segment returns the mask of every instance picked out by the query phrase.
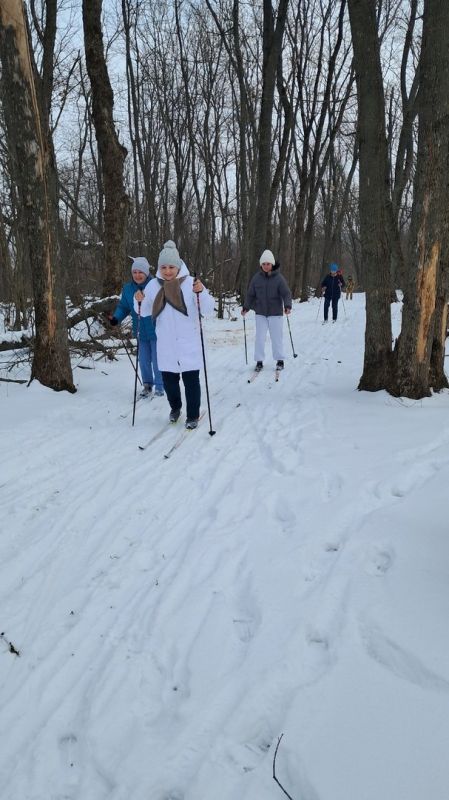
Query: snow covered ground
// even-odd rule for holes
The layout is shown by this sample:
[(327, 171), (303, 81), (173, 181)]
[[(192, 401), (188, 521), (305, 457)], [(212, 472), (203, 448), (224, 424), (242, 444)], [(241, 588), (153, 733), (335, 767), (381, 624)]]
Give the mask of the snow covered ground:
[[(272, 778), (274, 750), (281, 734), (275, 775), (293, 800), (447, 800), (449, 788), (449, 530), (447, 508), (449, 480), (449, 392), (420, 402), (394, 400), (385, 393), (360, 393), (355, 389), (363, 367), (364, 295), (341, 307), (337, 325), (321, 326), (317, 300), (295, 306), (290, 322), (298, 358), (293, 360), (286, 326), (286, 369), (276, 384), (271, 366), (248, 385), (241, 319), (205, 322), (214, 437), (209, 437), (207, 416), (167, 461), (164, 456), (183, 427), (168, 428), (144, 453), (137, 448), (161, 428), (169, 413), (165, 397), (138, 403), (135, 428), (130, 421), (134, 378), (126, 355), (118, 362), (96, 362), (93, 370), (74, 369), (78, 394), (54, 393), (35, 383), (29, 387), (0, 382), (1, 435), (0, 642), (0, 800), (270, 800), (287, 796)], [(249, 352), (251, 357), (255, 317), (248, 315)], [(401, 307), (392, 307), (398, 331)], [(9, 641), (21, 654), (10, 653)]]

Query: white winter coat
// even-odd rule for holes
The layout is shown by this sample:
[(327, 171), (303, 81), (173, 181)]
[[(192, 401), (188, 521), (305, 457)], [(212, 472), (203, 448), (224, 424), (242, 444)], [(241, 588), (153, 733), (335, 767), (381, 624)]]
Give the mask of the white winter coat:
[[(183, 261), (178, 277), (187, 276), (181, 284), (181, 289), (188, 314), (188, 317), (178, 311), (167, 303), (155, 321), (157, 340), (157, 357), (159, 370), (177, 373), (181, 372), (201, 369), (203, 362), (197, 302), (199, 296), (201, 315), (211, 314), (214, 308), (214, 299), (205, 288), (198, 295), (192, 291), (193, 279), (189, 274), (186, 266)], [(161, 276), (158, 269), (157, 277), (148, 283), (144, 291), (145, 296), (141, 304), (141, 317), (151, 315), (154, 300), (161, 287), (157, 278)], [(137, 312), (139, 306), (134, 299), (134, 306)]]

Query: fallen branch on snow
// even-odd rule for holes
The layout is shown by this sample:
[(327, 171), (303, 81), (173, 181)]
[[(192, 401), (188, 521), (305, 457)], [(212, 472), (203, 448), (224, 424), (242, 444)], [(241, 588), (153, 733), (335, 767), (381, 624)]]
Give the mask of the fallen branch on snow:
[(273, 779), (278, 785), (282, 791), (289, 799), (289, 800), (293, 800), (292, 796), (287, 792), (280, 782), (276, 776), (276, 759), (280, 743), (283, 737), (282, 733), (278, 740), (273, 759)]
[(20, 656), (20, 653), (14, 646), (5, 636), (4, 632), (3, 632), (1, 633), (0, 634), (0, 639), (1, 639), (5, 642), (8, 647), (9, 652), (17, 656)]

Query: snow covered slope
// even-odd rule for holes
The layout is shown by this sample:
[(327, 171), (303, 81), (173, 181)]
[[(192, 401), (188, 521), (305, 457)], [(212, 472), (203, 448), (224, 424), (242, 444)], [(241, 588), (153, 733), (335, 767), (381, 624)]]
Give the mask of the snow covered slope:
[[(274, 749), (283, 732), (276, 763), (277, 778), (295, 800), (447, 800), (449, 781), (449, 640), (449, 545), (447, 503), (449, 480), (449, 392), (420, 402), (395, 400), (384, 393), (360, 393), (355, 389), (363, 367), (364, 295), (342, 305), (337, 324), (320, 325), (317, 300), (294, 307), (290, 323), (298, 359), (293, 359), (285, 327), (286, 369), (275, 384), (271, 356), (257, 379), (248, 385), (241, 320), (206, 321), (205, 330), (214, 437), (209, 437), (207, 415), (168, 460), (163, 458), (183, 427), (168, 428), (144, 453), (137, 448), (162, 428), (169, 414), (165, 397), (138, 403), (135, 428), (124, 414), (132, 404), (133, 375), (127, 358), (115, 363), (97, 362), (91, 371), (76, 369), (77, 395), (56, 394), (34, 383), (29, 388), (0, 382), (1, 435), (0, 639), (0, 796), (2, 800), (265, 800), (285, 796), (272, 779)], [(254, 317), (247, 316), (248, 350), (252, 356)], [(401, 307), (392, 307), (397, 331)]]

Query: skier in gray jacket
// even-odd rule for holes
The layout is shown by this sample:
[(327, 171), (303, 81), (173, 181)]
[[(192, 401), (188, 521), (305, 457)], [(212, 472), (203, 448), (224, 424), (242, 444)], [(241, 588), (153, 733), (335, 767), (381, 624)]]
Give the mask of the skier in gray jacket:
[(282, 370), (284, 366), (283, 339), (283, 314), (290, 314), (292, 306), (292, 295), (287, 283), (280, 272), (280, 266), (270, 250), (265, 250), (260, 257), (260, 269), (251, 279), (241, 314), (244, 316), (251, 308), (256, 314), (256, 334), (255, 349), (256, 371), (260, 371), (263, 367), (267, 330), (270, 334), (273, 358), (277, 361), (276, 367)]

